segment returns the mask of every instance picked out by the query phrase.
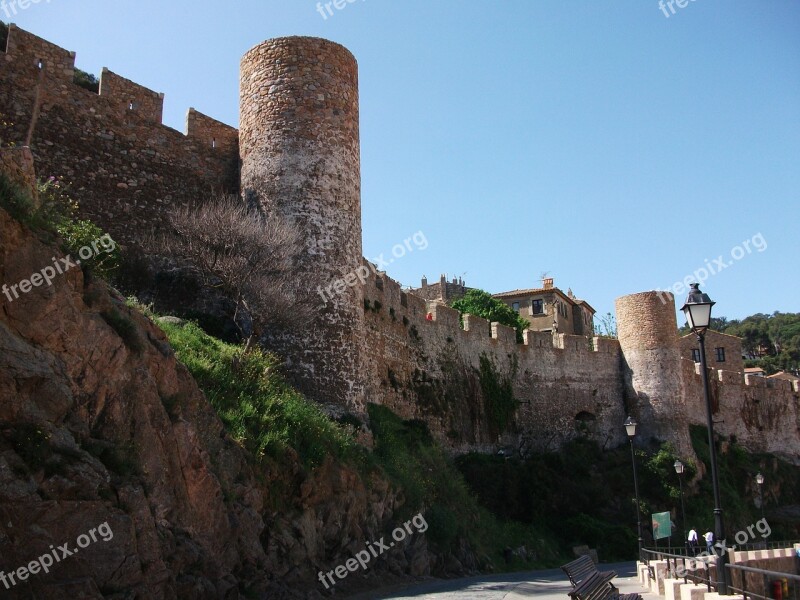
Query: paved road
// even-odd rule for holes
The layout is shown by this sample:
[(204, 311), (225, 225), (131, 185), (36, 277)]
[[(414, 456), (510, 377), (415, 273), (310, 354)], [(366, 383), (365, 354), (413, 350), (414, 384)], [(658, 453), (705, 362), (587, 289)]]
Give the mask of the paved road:
[[(569, 600), (567, 593), (572, 587), (561, 569), (485, 576), (456, 580), (436, 580), (406, 588), (400, 591), (381, 594), (359, 595), (358, 599), (385, 600), (518, 600), (532, 598), (539, 600)], [(602, 570), (611, 569), (616, 570), (619, 576), (613, 581), (623, 593), (636, 592), (642, 593), (646, 600), (659, 600), (658, 596), (644, 593), (635, 575), (635, 566), (633, 562), (610, 565), (603, 565)]]

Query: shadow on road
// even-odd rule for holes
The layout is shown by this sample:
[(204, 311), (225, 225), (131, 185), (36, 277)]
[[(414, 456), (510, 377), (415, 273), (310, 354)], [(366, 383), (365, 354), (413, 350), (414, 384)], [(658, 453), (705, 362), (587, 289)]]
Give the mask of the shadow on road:
[[(572, 589), (565, 574), (559, 569), (489, 575), (483, 575), (454, 580), (432, 579), (422, 583), (359, 594), (351, 597), (350, 600), (398, 600), (420, 598), (435, 600), (511, 600), (536, 597), (542, 600), (568, 600), (567, 593)], [(626, 583), (625, 587), (632, 585), (638, 586), (634, 562), (602, 565), (603, 570), (613, 569), (619, 574), (615, 583)], [(634, 578), (633, 582), (628, 580)]]

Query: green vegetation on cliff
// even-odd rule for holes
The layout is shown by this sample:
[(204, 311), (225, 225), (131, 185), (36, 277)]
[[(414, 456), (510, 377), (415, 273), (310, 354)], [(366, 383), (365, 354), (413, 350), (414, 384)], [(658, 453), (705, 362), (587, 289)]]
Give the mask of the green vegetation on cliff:
[[(543, 534), (538, 527), (511, 519), (498, 517), (485, 507), (480, 505), (451, 459), (433, 438), (424, 422), (416, 420), (403, 420), (385, 407), (371, 404), (368, 411), (375, 440), (374, 459), (389, 479), (405, 491), (406, 503), (400, 515), (405, 518), (423, 510), (430, 527), (428, 538), (437, 550), (454, 552), (462, 540), (466, 541), (477, 555), (481, 570), (527, 568), (557, 564), (560, 558), (552, 538)], [(506, 548), (519, 548), (523, 546), (526, 550), (526, 558), (514, 554), (507, 565), (503, 554)]]
[[(558, 562), (555, 544), (531, 525), (495, 517), (471, 494), (461, 474), (422, 421), (402, 419), (385, 407), (369, 404), (368, 413), (374, 439), (374, 451), (370, 453), (355, 442), (353, 434), (361, 423), (354, 417), (345, 420), (351, 425), (337, 423), (288, 385), (280, 374), (276, 357), (259, 349), (244, 352), (242, 346), (225, 343), (207, 334), (194, 323), (160, 319), (159, 323), (179, 358), (187, 367), (216, 410), (229, 432), (260, 462), (267, 457), (279, 461), (286, 451), (295, 451), (308, 469), (316, 468), (328, 455), (352, 466), (365, 477), (376, 470), (402, 490), (405, 502), (393, 518), (399, 523), (422, 511), (429, 525), (426, 537), (437, 553), (464, 556), (460, 550), (466, 542), (476, 558), (476, 563), (468, 566), (489, 570), (504, 568), (525, 568)], [(506, 563), (504, 549), (526, 547), (527, 557), (514, 556)], [(164, 399), (167, 406), (174, 399)]]
[(260, 462), (266, 455), (278, 459), (290, 447), (296, 451), (304, 464), (312, 468), (321, 464), (327, 455), (337, 458), (355, 457), (357, 446), (349, 432), (342, 426), (331, 420), (314, 404), (290, 387), (279, 373), (277, 357), (257, 348), (245, 352), (243, 346), (229, 344), (210, 336), (192, 322), (177, 323), (162, 320), (158, 323), (167, 335), (179, 360), (185, 364), (219, 415), (231, 436), (242, 444)]
[(81, 267), (107, 279), (119, 266), (121, 259), (120, 252), (116, 244), (107, 233), (91, 221), (77, 218), (78, 205), (72, 198), (69, 191), (69, 184), (61, 178), (51, 177), (37, 182), (39, 201), (38, 205), (34, 202), (29, 193), (10, 180), (4, 173), (0, 172), (0, 206), (4, 209), (15, 219), (28, 227), (42, 240), (49, 243), (56, 242), (60, 244), (62, 250), (74, 258), (81, 257)]
[[(629, 560), (636, 554), (636, 525), (630, 451), (627, 446), (603, 452), (595, 442), (579, 439), (568, 444), (559, 452), (536, 454), (524, 460), (474, 454), (458, 457), (456, 463), (482, 504), (498, 517), (530, 524), (560, 541), (558, 551), (566, 557), (573, 545), (586, 544), (597, 549), (602, 561)], [(767, 478), (765, 493), (765, 514), (772, 530), (771, 540), (796, 539), (800, 533), (800, 520), (789, 516), (798, 509), (792, 505), (800, 495), (800, 469), (769, 455), (750, 454), (731, 440), (719, 440), (718, 462), (723, 508), (729, 537), (757, 521), (761, 515), (754, 501), (759, 493), (753, 477), (761, 470)], [(652, 547), (652, 537), (648, 527), (650, 513), (672, 511), (674, 526), (672, 544), (683, 545), (683, 529), (693, 527), (707, 531), (713, 527), (713, 498), (709, 475), (692, 484), (697, 469), (689, 464), (683, 476), (687, 525), (681, 522), (679, 481), (673, 467), (676, 456), (669, 445), (657, 448), (636, 451), (645, 544)], [(697, 457), (708, 467), (707, 429), (692, 425), (691, 438)], [(666, 546), (668, 540), (660, 540), (659, 545)]]

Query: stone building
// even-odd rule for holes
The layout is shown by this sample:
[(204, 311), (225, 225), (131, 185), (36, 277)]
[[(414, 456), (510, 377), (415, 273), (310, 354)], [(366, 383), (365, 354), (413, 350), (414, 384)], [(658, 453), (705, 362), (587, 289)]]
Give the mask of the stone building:
[(522, 317), (530, 322), (530, 330), (534, 331), (567, 333), (573, 335), (594, 335), (594, 315), (596, 311), (586, 301), (576, 298), (570, 288), (566, 293), (554, 286), (553, 278), (544, 278), (540, 288), (516, 290), (494, 294), (495, 298), (499, 299), (514, 310)]
[[(744, 362), (742, 356), (742, 339), (737, 337), (712, 330), (707, 330), (705, 338), (706, 360), (707, 368), (744, 373)], [(691, 333), (682, 337), (680, 341), (681, 357), (700, 364), (700, 354), (699, 345), (695, 334)]]
[(466, 287), (465, 282), (460, 278), (453, 277), (451, 281), (447, 281), (447, 276), (442, 274), (438, 282), (429, 284), (426, 277), (422, 278), (420, 287), (412, 290), (412, 293), (427, 300), (437, 300), (449, 305), (453, 301), (463, 297), (471, 288)]
[[(344, 47), (319, 38), (295, 37), (269, 40), (248, 51), (241, 61), (240, 131), (189, 109), (185, 134), (160, 123), (163, 96), (104, 69), (99, 95), (73, 84), (75, 54), (12, 25), (5, 53), (0, 53), (0, 113), (11, 125), (0, 131), (0, 142), (27, 142), (40, 175), (63, 175), (70, 179), (83, 217), (95, 220), (128, 250), (144, 243), (170, 206), (192, 204), (216, 188), (242, 192), (242, 199), (299, 228), (304, 243), (296, 255), (296, 297), (318, 288), (338, 290), (304, 327), (272, 333), (263, 341), (284, 358), (284, 369), (299, 387), (333, 414), (348, 412), (365, 421), (367, 402), (385, 405), (403, 418), (423, 420), (434, 436), (454, 453), (508, 449), (523, 456), (533, 450), (553, 450), (576, 438), (588, 438), (607, 448), (627, 443), (623, 423), (628, 413), (640, 420), (639, 444), (670, 441), (682, 456), (692, 456), (687, 426), (706, 423), (699, 368), (691, 358), (691, 340), (678, 336), (674, 299), (664, 302), (664, 292), (642, 292), (617, 299), (618, 340), (592, 337), (594, 309), (546, 280), (541, 288), (506, 292), (496, 295), (533, 323), (519, 344), (512, 328), (460, 313), (443, 304), (468, 290), (462, 279), (446, 280), (410, 292), (384, 273), (374, 271), (362, 255), (357, 62)], [(709, 334), (711, 358), (723, 347), (726, 361), (710, 361), (714, 412), (720, 419), (719, 434), (733, 435), (750, 450), (800, 458), (800, 392), (797, 381), (742, 376), (734, 338)]]

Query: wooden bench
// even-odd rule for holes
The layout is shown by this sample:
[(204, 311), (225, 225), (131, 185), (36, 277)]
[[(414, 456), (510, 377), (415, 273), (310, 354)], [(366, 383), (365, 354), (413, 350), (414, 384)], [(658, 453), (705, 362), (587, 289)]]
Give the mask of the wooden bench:
[(572, 591), (568, 593), (573, 600), (642, 600), (641, 595), (637, 593), (627, 594), (620, 594), (618, 590), (609, 579), (599, 572), (595, 572), (573, 587)]
[(598, 573), (604, 580), (609, 581), (618, 575), (615, 571), (609, 571), (599, 572), (592, 558), (588, 555), (584, 555), (560, 568), (568, 575), (568, 578), (574, 587), (589, 576)]

